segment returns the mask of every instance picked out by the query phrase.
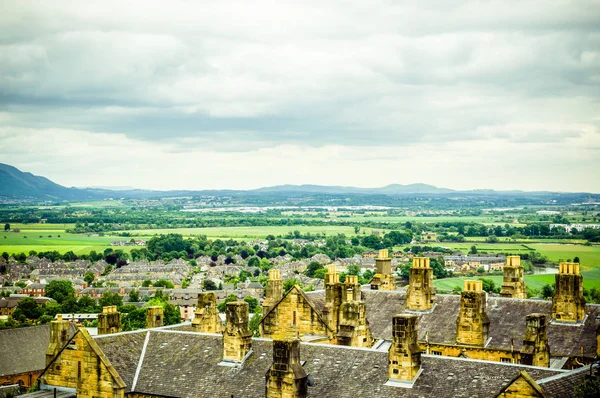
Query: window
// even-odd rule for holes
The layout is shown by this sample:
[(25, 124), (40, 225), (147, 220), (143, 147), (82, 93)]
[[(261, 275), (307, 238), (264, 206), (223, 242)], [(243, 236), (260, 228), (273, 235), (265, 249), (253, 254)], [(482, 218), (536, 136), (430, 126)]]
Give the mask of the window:
[(432, 351), (432, 355), (434, 355), (441, 356), (442, 354), (442, 352), (440, 351)]
[(77, 371), (78, 379), (81, 379), (82, 374), (81, 361), (78, 361), (78, 367)]
[(506, 358), (502, 357), (501, 359), (500, 357), (500, 361), (503, 363), (512, 363), (512, 362), (511, 358)]
[(296, 311), (293, 311), (293, 325), (296, 325), (297, 321), (296, 316)]

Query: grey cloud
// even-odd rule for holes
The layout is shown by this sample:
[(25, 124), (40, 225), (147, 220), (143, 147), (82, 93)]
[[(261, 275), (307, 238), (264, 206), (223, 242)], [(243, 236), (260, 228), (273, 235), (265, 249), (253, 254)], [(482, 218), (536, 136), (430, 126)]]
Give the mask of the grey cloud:
[[(578, 134), (577, 129), (557, 130), (551, 127), (557, 124), (600, 127), (594, 116), (600, 96), (600, 8), (594, 0), (569, 4), (561, 2), (428, 2), (424, 5), (392, 3), (301, 2), (254, 3), (240, 2), (140, 2), (130, 6), (110, 1), (94, 3), (7, 1), (0, 19), (0, 107), (10, 115), (10, 124), (17, 127), (55, 127), (122, 134), (145, 141), (172, 141), (185, 151), (196, 146), (220, 151), (252, 149), (286, 143), (313, 145), (392, 145), (419, 142), (474, 140), (493, 132), (490, 137), (516, 142), (561, 141)], [(538, 126), (536, 133), (518, 128), (511, 133), (502, 129), (508, 124)]]

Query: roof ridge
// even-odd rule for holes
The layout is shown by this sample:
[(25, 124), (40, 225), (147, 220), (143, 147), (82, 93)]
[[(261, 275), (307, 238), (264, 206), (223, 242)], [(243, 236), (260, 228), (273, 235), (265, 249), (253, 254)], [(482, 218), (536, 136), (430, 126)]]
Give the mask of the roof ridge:
[[(575, 369), (571, 370), (567, 370), (566, 372), (540, 379), (536, 381), (538, 384), (542, 384), (546, 383), (566, 377), (577, 374), (589, 371), (589, 369), (587, 365), (580, 368)], [(592, 363), (592, 367), (596, 366), (597, 367), (599, 365), (593, 364)]]

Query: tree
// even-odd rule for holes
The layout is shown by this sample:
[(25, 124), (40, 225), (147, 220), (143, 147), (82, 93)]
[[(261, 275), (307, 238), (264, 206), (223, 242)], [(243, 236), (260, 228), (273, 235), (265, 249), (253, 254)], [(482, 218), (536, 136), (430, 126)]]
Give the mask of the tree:
[(550, 298), (554, 296), (554, 283), (553, 285), (545, 284), (542, 288), (541, 293), (543, 298), (546, 299)]
[(165, 279), (160, 279), (153, 284), (154, 287), (159, 287), (172, 288), (170, 289), (174, 288), (174, 284), (171, 282)]
[(150, 287), (152, 285), (152, 281), (150, 280), (144, 280), (142, 283), (142, 287)]
[(480, 281), (482, 281), (482, 289), (487, 292), (490, 293), (499, 293), (500, 289), (501, 288), (496, 288), (494, 281), (491, 279), (483, 278), (479, 278)]
[(324, 267), (322, 264), (316, 261), (313, 261), (308, 264), (307, 268), (304, 272), (305, 275), (309, 277), (314, 277), (315, 272), (320, 269), (323, 269)]
[(106, 291), (99, 300), (98, 302), (100, 307), (109, 306), (115, 306), (119, 307), (123, 305), (123, 300), (121, 296), (117, 293), (112, 293), (114, 292)]
[(584, 379), (581, 383), (577, 384), (574, 389), (574, 397), (579, 398), (592, 398), (600, 396), (600, 378), (596, 377), (592, 377), (590, 378)]
[(226, 309), (226, 304), (230, 302), (237, 301), (237, 297), (233, 294), (230, 294), (225, 300), (217, 305), (217, 308), (219, 312), (224, 313)]
[(262, 318), (262, 314), (261, 307), (257, 306), (252, 317), (249, 322), (249, 329), (254, 333), (252, 334), (256, 337), (260, 337), (260, 329), (259, 331), (260, 322)]
[(254, 313), (256, 308), (259, 306), (259, 301), (255, 298), (250, 296), (246, 296), (243, 300), (249, 304), (249, 313)]
[(30, 297), (25, 297), (19, 301), (17, 307), (24, 316), (28, 319), (38, 319), (42, 315), (42, 311), (40, 307), (34, 299)]
[(259, 267), (260, 263), (259, 257), (253, 256), (249, 258), (247, 265), (250, 267)]
[(91, 286), (92, 283), (95, 278), (95, 276), (93, 272), (89, 271), (85, 273), (84, 278), (84, 279), (88, 286)]
[(296, 279), (289, 279), (285, 280), (283, 285), (284, 293), (287, 293), (293, 286), (298, 285), (300, 286), (300, 281)]
[(352, 264), (347, 267), (347, 273), (348, 275), (352, 275), (359, 276), (360, 274), (360, 268), (359, 266), (355, 264)]
[(477, 247), (474, 245), (472, 245), (470, 249), (469, 254), (477, 254), (478, 252)]
[(6, 232), (10, 231), (11, 227), (9, 223), (6, 223), (4, 226), (4, 231)]
[(580, 258), (577, 256), (576, 255), (573, 259), (573, 262), (576, 263), (580, 263)]
[(60, 305), (69, 297), (74, 297), (74, 289), (71, 281), (67, 280), (53, 280), (48, 283), (45, 288), (45, 293), (46, 297), (54, 298)]
[(92, 298), (88, 296), (82, 295), (79, 299), (78, 303), (79, 311), (86, 313), (95, 313), (99, 312), (99, 309), (97, 304), (95, 300)]
[(136, 290), (132, 289), (129, 294), (129, 302), (139, 302), (139, 292)]
[(204, 290), (208, 291), (213, 290), (217, 290), (217, 286), (216, 286), (215, 282), (210, 279), (205, 279), (203, 282), (202, 286)]

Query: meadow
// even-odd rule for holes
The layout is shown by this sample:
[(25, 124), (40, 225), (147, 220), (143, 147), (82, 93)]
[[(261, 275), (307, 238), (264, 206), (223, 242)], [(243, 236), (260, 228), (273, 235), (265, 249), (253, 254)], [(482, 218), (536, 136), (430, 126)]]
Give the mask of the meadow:
[[(159, 234), (177, 233), (185, 236), (204, 235), (211, 239), (224, 238), (230, 238), (244, 240), (244, 238), (248, 239), (265, 238), (267, 235), (282, 236), (294, 231), (298, 231), (303, 234), (310, 233), (314, 235), (323, 233), (329, 236), (339, 234), (344, 234), (349, 237), (357, 235), (352, 226), (305, 226), (297, 225), (295, 226), (265, 226), (231, 227), (182, 228), (168, 229), (144, 229), (127, 231), (133, 236), (147, 237)], [(369, 234), (374, 230), (371, 228), (360, 228), (359, 235), (365, 234)], [(385, 230), (379, 229), (375, 229), (383, 233)]]
[[(126, 238), (115, 236), (95, 236), (91, 234), (76, 234), (66, 233), (65, 230), (73, 227), (73, 224), (11, 224), (11, 228), (18, 228), (22, 231), (18, 233), (12, 232), (0, 232), (0, 252), (17, 253), (23, 253), (28, 254), (30, 250), (38, 251), (57, 251), (61, 253), (72, 251), (76, 254), (87, 254), (93, 250), (100, 252), (109, 247), (111, 242), (118, 240), (127, 240), (132, 238)], [(132, 247), (117, 247), (125, 251), (129, 251)]]

